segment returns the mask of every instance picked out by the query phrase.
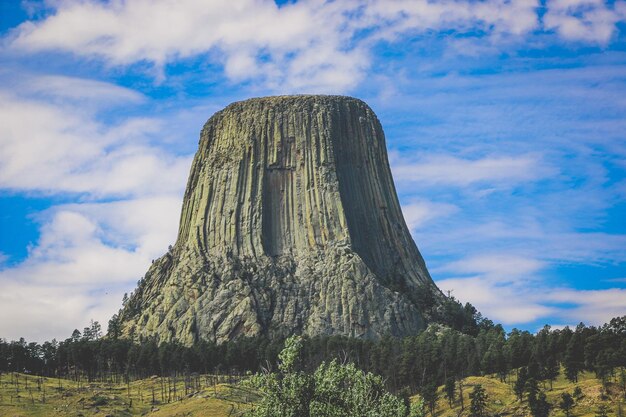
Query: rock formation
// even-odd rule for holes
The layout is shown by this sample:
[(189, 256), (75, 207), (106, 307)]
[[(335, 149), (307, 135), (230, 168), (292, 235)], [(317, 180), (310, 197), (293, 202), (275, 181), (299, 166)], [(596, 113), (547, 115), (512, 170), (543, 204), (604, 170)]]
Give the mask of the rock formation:
[(242, 336), (266, 335), (279, 337), (291, 334), (324, 335), (338, 334), (376, 339), (387, 333), (399, 336), (417, 333), (426, 324), (417, 299), (417, 288), (422, 286), (439, 295), (404, 221), (390, 172), (382, 128), (373, 111), (361, 100), (341, 96), (282, 96), (253, 99), (234, 103), (212, 116), (203, 128), (185, 193), (177, 241), (167, 254), (155, 261), (119, 315), (124, 334), (136, 337), (155, 336), (161, 341), (178, 340), (189, 345), (199, 338), (221, 342)]

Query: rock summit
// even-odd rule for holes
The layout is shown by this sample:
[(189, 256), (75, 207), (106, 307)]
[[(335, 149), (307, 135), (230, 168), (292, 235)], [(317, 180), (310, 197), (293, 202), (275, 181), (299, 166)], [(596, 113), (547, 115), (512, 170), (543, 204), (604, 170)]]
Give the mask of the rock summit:
[(310, 335), (339, 335), (375, 339), (387, 334), (402, 336), (418, 333), (426, 324), (417, 294), (421, 288), (441, 296), (432, 279), (404, 221), (389, 166), (383, 130), (374, 112), (362, 100), (341, 96), (304, 95), (257, 98), (231, 104), (211, 117), (203, 127), (185, 192), (177, 240), (169, 252), (154, 262), (118, 316), (124, 334), (135, 337), (155, 337), (160, 341), (177, 340), (188, 345), (200, 339), (222, 342), (245, 336), (283, 337), (295, 333)]

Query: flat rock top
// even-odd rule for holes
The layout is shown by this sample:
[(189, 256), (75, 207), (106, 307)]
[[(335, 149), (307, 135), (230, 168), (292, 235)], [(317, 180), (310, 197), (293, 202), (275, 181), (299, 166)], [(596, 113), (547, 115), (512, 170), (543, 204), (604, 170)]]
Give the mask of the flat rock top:
[(359, 99), (353, 97), (340, 95), (313, 95), (304, 94), (300, 95), (284, 95), (260, 97), (252, 98), (240, 101), (234, 102), (227, 106), (225, 109), (238, 106), (244, 106), (248, 104), (254, 104), (258, 103), (263, 104), (286, 104), (309, 103), (321, 103), (354, 102), (367, 106), (365, 102)]
[(249, 99), (232, 103), (222, 110), (217, 112), (216, 115), (247, 110), (247, 109), (270, 108), (278, 108), (282, 109), (291, 108), (297, 109), (303, 107), (317, 106), (334, 107), (341, 104), (346, 105), (356, 105), (363, 108), (369, 109), (369, 106), (362, 100), (348, 96), (336, 95), (281, 95), (279, 96), (269, 96)]

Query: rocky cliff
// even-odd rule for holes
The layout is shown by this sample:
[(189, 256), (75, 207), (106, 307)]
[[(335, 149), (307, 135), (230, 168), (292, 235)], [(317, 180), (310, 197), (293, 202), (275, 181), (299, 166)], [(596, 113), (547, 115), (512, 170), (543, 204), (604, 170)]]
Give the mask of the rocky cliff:
[(156, 336), (160, 341), (179, 340), (187, 345), (200, 338), (221, 342), (241, 336), (284, 336), (295, 332), (309, 335), (338, 334), (375, 339), (387, 333), (398, 336), (416, 333), (426, 324), (416, 296), (416, 289), (425, 287), (439, 295), (403, 219), (388, 163), (383, 130), (373, 111), (361, 100), (339, 96), (283, 96), (253, 99), (232, 104), (212, 116), (203, 128), (185, 193), (177, 241), (167, 254), (155, 261), (119, 316), (124, 333), (135, 336)]

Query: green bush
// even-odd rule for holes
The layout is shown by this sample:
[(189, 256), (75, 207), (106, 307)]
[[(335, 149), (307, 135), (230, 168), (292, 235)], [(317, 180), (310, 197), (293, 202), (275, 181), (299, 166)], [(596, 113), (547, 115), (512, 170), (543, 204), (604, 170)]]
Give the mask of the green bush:
[(302, 342), (300, 337), (295, 336), (286, 340), (285, 347), (279, 356), (280, 362), (278, 373), (258, 374), (251, 379), (252, 385), (261, 390), (264, 395), (262, 401), (250, 415), (256, 417), (406, 417), (408, 413), (407, 407), (402, 400), (386, 391), (382, 377), (361, 371), (353, 364), (341, 364), (334, 360), (329, 363), (322, 363), (313, 374), (308, 374), (297, 369)]

